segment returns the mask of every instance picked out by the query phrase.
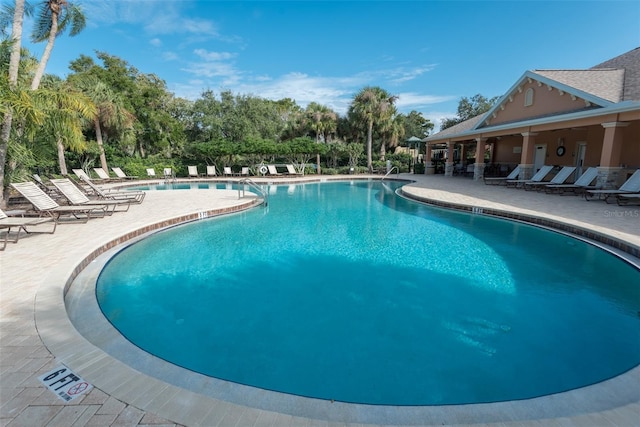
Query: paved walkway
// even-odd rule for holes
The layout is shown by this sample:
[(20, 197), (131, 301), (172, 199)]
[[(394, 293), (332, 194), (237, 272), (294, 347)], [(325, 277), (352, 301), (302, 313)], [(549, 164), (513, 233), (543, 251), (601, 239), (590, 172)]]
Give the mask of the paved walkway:
[[(102, 219), (93, 219), (85, 224), (61, 224), (54, 235), (24, 235), (17, 244), (10, 244), (0, 255), (0, 426), (169, 426), (182, 425), (259, 426), (364, 425), (345, 421), (330, 421), (330, 412), (325, 419), (296, 417), (287, 413), (255, 409), (207, 399), (195, 394), (179, 394), (175, 387), (147, 378), (142, 382), (130, 379), (140, 375), (101, 352), (81, 337), (67, 318), (62, 297), (67, 281), (99, 253), (115, 244), (160, 226), (248, 207), (254, 200), (238, 200), (236, 191), (214, 190), (192, 191), (149, 191), (143, 204), (132, 206), (130, 211)], [(484, 185), (467, 179), (406, 175), (420, 181), (406, 189), (412, 196), (442, 204), (455, 205), (478, 212), (478, 207), (502, 214), (509, 212), (528, 218), (536, 217), (553, 224), (568, 224), (576, 230), (588, 230), (611, 239), (632, 250), (640, 249), (640, 207), (620, 207), (599, 202), (587, 202), (574, 196), (557, 196)], [(507, 415), (504, 421), (492, 423), (486, 421), (489, 412), (502, 406), (487, 407), (483, 410), (463, 409), (454, 424), (466, 424), (504, 426), (640, 426), (640, 368), (615, 379), (600, 400), (623, 399), (624, 404), (553, 419), (535, 420), (537, 410), (531, 406), (531, 421), (511, 421), (508, 415), (511, 407), (503, 406)], [(97, 386), (92, 391), (66, 404), (42, 386), (37, 377), (63, 363)], [(436, 407), (431, 418), (410, 424), (442, 424), (441, 412)], [(599, 393), (598, 388), (586, 393)]]

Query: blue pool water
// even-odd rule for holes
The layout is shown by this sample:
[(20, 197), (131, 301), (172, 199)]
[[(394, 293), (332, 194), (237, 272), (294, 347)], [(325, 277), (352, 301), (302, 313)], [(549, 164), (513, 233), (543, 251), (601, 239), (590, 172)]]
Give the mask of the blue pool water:
[(623, 261), (587, 243), (524, 224), (428, 207), (399, 197), (393, 191), (399, 184), (361, 181), (270, 187), (270, 207), (184, 225), (160, 232), (126, 248), (108, 262), (97, 282), (97, 297), (104, 314), (125, 337), (143, 349), (177, 365), (224, 380), (297, 395), (357, 403), (401, 405), (461, 404), (530, 398), (589, 385), (623, 373), (640, 363), (640, 272)]

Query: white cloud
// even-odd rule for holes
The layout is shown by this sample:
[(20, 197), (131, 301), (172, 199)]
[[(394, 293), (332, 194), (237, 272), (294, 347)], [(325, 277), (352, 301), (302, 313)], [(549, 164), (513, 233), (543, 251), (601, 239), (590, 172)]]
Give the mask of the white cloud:
[(411, 92), (407, 92), (405, 93), (400, 93), (397, 100), (396, 105), (399, 109), (406, 109), (411, 108), (424, 107), (428, 105), (436, 104), (453, 101), (457, 98), (454, 96), (438, 96), (434, 95), (422, 94)]
[(193, 51), (195, 54), (206, 61), (221, 61), (231, 59), (238, 55), (233, 53), (227, 52), (209, 52), (204, 49), (197, 49)]
[(179, 59), (179, 57), (175, 52), (167, 51), (165, 52), (163, 52), (162, 55), (163, 59), (167, 61), (174, 61)]
[(149, 43), (153, 46), (154, 46), (158, 47), (162, 45), (162, 41), (158, 38), (154, 38), (149, 41)]
[(86, 1), (82, 6), (88, 22), (97, 26), (104, 25), (127, 24), (131, 25), (142, 24), (147, 34), (196, 34), (200, 36), (215, 37), (220, 37), (217, 25), (211, 20), (196, 18), (188, 18), (183, 16), (183, 3), (178, 1), (154, 0), (141, 1), (137, 0), (121, 0), (117, 1)]

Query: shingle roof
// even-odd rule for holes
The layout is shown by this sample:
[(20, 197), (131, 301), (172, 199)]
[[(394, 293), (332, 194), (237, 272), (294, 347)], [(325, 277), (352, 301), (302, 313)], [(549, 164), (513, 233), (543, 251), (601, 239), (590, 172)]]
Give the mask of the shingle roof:
[[(585, 70), (535, 70), (528, 73), (535, 73), (547, 79), (552, 80), (574, 89), (616, 104), (625, 101), (640, 101), (640, 46), (630, 51)], [(463, 133), (471, 130), (486, 117), (485, 113), (453, 126), (426, 138), (426, 140), (438, 140)]]
[(615, 103), (621, 102), (623, 100), (625, 69), (592, 69), (588, 70), (535, 70), (532, 72), (571, 87)]
[[(446, 137), (450, 135), (456, 135), (470, 130), (474, 128), (476, 124), (480, 121), (485, 117), (487, 113), (484, 113), (467, 120), (445, 129), (433, 135), (439, 138)], [(429, 140), (430, 136), (425, 139)]]
[(640, 100), (640, 46), (630, 51), (592, 67), (591, 70), (607, 68), (623, 69), (625, 70), (624, 79), (624, 88), (623, 101), (635, 101)]

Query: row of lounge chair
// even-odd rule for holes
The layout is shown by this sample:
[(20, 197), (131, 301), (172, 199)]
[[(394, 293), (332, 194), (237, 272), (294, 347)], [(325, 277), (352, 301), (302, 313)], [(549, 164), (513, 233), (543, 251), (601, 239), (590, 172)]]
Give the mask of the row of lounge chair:
[[(292, 164), (285, 164), (286, 172), (278, 172), (276, 165), (268, 164), (270, 165), (264, 165), (259, 168), (259, 172), (263, 175), (279, 176), (282, 175), (302, 175), (302, 173), (297, 172), (295, 168)], [(219, 175), (215, 165), (206, 165), (206, 173), (199, 173), (197, 166), (188, 166), (188, 178), (207, 177), (215, 177)], [(231, 167), (225, 166), (223, 169), (222, 176), (250, 176), (251, 172), (249, 167), (242, 167), (240, 171), (234, 172)], [(175, 175), (171, 168), (164, 168), (163, 175), (165, 179), (175, 179)], [(147, 174), (149, 178), (155, 178), (158, 176), (153, 168), (147, 168)]]
[[(57, 225), (63, 217), (85, 222), (92, 218), (109, 216), (116, 212), (127, 212), (132, 204), (142, 203), (146, 193), (139, 191), (122, 191), (104, 189), (94, 184), (88, 176), (81, 177), (86, 187), (67, 178), (51, 179), (46, 184), (39, 175), (33, 175), (34, 181), (11, 183), (12, 187), (32, 205), (32, 211), (21, 210), (10, 213), (14, 216), (9, 216), (6, 212), (0, 211), (0, 226), (5, 232), (2, 246), (0, 250), (4, 250), (8, 242), (18, 243), (21, 232), (29, 233), (40, 232), (54, 233)], [(33, 228), (45, 223), (52, 224), (52, 229), (45, 231)], [(10, 238), (13, 230), (16, 236)]]
[[(197, 166), (191, 165), (187, 167), (189, 178), (227, 176), (227, 177), (236, 176), (251, 176), (251, 171), (249, 167), (242, 167), (240, 171), (234, 172), (231, 167), (225, 166), (221, 175), (215, 165), (206, 165), (206, 173), (200, 173)], [(137, 179), (139, 177), (127, 175), (120, 167), (112, 167), (115, 177), (110, 176), (103, 168), (92, 168), (98, 177), (98, 181), (103, 182), (117, 181)], [(286, 172), (279, 172), (276, 165), (264, 165), (259, 168), (259, 172), (263, 175), (279, 176), (284, 175), (302, 175), (302, 173), (298, 172), (292, 164), (282, 165), (286, 168)], [(176, 176), (173, 168), (163, 168), (162, 175), (156, 173), (154, 168), (146, 168), (147, 178), (154, 179), (161, 178), (165, 180), (175, 180)], [(73, 169), (74, 174), (79, 178), (86, 180), (92, 180), (83, 169)]]
[(484, 182), (488, 185), (505, 185), (509, 187), (541, 191), (551, 194), (566, 194), (583, 195), (586, 200), (604, 200), (607, 204), (615, 200), (620, 205), (625, 205), (640, 200), (640, 169), (636, 171), (617, 189), (599, 189), (594, 185), (598, 172), (596, 167), (589, 167), (574, 183), (565, 183), (576, 170), (574, 166), (565, 166), (549, 181), (544, 180), (552, 170), (554, 166), (544, 165), (529, 179), (517, 179), (521, 167), (517, 167), (506, 177), (485, 177)]

